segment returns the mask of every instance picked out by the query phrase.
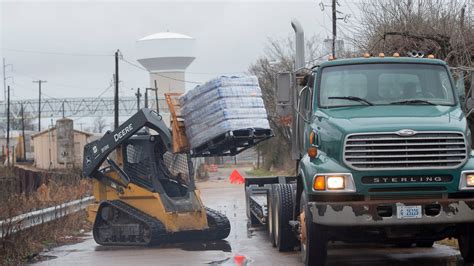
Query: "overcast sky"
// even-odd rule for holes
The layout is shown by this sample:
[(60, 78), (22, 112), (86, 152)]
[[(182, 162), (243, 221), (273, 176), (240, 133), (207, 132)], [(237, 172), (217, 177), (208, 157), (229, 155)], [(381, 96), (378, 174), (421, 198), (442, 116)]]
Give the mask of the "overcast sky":
[[(306, 35), (319, 34), (323, 39), (330, 33), (329, 6), (323, 13), (319, 6), (320, 0), (302, 1), (216, 1), (212, 2), (198, 1), (132, 1), (59, 1), (53, 2), (27, 1), (1, 1), (1, 56), (6, 58), (6, 62), (13, 65), (13, 70), (8, 67), (6, 76), (13, 76), (15, 81), (7, 80), (13, 89), (12, 99), (37, 98), (37, 84), (32, 83), (32, 79), (40, 79), (49, 81), (43, 86), (45, 95), (53, 97), (96, 97), (108, 87), (114, 70), (114, 60), (112, 56), (116, 49), (120, 49), (127, 60), (136, 62), (135, 40), (151, 34), (168, 30), (185, 34), (197, 39), (197, 54), (195, 60), (188, 69), (186, 80), (203, 82), (221, 73), (245, 72), (250, 64), (263, 53), (268, 38), (283, 38), (292, 35), (290, 20), (295, 17), (300, 21), (305, 30)], [(121, 62), (120, 78), (122, 82), (122, 95), (133, 95), (131, 88), (148, 86), (148, 73)], [(353, 13), (357, 8), (355, 1), (342, 0), (340, 10), (347, 13)], [(112, 96), (113, 89), (109, 89), (103, 96)], [(2, 88), (0, 99), (3, 99), (3, 83)], [(195, 85), (187, 84), (187, 90)], [(326, 5), (331, 1), (325, 0)]]

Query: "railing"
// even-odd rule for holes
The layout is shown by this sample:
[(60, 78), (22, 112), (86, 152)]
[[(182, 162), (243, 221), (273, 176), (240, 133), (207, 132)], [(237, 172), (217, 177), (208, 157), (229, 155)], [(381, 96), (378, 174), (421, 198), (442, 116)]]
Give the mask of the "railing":
[(94, 197), (90, 196), (85, 198), (61, 204), (56, 206), (34, 211), (16, 216), (11, 218), (0, 221), (0, 239), (10, 234), (39, 225), (50, 222), (55, 220), (77, 212), (86, 208), (87, 205), (94, 201)]

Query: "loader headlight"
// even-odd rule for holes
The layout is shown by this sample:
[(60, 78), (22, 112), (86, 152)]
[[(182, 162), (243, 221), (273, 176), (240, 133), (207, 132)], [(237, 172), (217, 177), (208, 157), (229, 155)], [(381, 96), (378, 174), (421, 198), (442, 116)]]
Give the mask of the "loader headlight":
[(331, 176), (327, 177), (327, 189), (332, 190), (337, 190), (344, 189), (344, 177), (340, 176)]
[(318, 192), (323, 192), (327, 193), (334, 192), (356, 192), (356, 189), (352, 174), (348, 173), (321, 173), (323, 174), (318, 174), (314, 176), (313, 181), (313, 191)]

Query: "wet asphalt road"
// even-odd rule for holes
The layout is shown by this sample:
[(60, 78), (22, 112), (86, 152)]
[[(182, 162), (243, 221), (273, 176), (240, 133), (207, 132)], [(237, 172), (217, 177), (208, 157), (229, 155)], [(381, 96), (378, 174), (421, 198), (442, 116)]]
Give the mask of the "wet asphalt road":
[[(292, 252), (280, 253), (268, 242), (266, 230), (256, 228), (247, 229), (247, 221), (245, 213), (245, 202), (243, 185), (233, 185), (225, 181), (211, 181), (199, 184), (205, 205), (223, 212), (230, 218), (232, 228), (230, 236), (224, 241), (212, 243), (192, 243), (171, 245), (159, 248), (102, 247), (96, 244), (91, 236), (86, 237), (84, 242), (76, 244), (59, 247), (42, 255), (51, 256), (50, 260), (40, 262), (39, 265), (207, 265), (237, 265), (236, 262), (243, 261), (243, 265), (301, 265), (299, 252)], [(401, 265), (406, 266), (417, 265), (463, 265), (458, 251), (447, 246), (441, 245), (436, 245), (432, 248), (397, 248), (374, 245), (354, 245), (332, 244), (329, 250), (329, 265)]]

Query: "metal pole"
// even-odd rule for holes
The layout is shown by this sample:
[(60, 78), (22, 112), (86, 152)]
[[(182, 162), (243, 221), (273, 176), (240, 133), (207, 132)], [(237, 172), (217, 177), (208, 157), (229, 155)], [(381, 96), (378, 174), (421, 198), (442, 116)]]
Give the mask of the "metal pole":
[(23, 160), (26, 161), (26, 142), (25, 133), (24, 116), (24, 109), (23, 102), (21, 102), (21, 115), (22, 131), (23, 141), (22, 139), (23, 145)]
[(137, 111), (141, 110), (140, 109), (140, 96), (141, 98), (140, 88), (138, 88), (137, 90), (137, 94), (136, 92), (135, 94), (137, 98)]
[(41, 80), (38, 81), (39, 85), (39, 94), (38, 111), (38, 130), (40, 133), (41, 129)]
[(38, 110), (38, 131), (41, 131), (41, 93), (41, 84), (48, 82), (45, 80), (36, 80), (38, 81), (33, 81), (33, 83), (38, 83), (39, 85), (39, 93)]
[(158, 97), (158, 93), (157, 80), (154, 80), (155, 94), (156, 106), (156, 110), (158, 114), (159, 112), (159, 108)]
[(298, 20), (294, 19), (290, 22), (295, 32), (295, 62), (294, 71), (299, 70), (305, 66), (305, 58), (304, 35), (304, 31), (301, 25)]
[(4, 101), (8, 100), (6, 98), (7, 95), (6, 94), (7, 87), (6, 86), (6, 81), (5, 70), (6, 66), (5, 62), (5, 58), (3, 58), (3, 78), (4, 94)]
[(115, 73), (114, 77), (115, 81), (115, 86), (114, 105), (114, 129), (118, 128), (119, 124), (119, 55), (120, 51), (118, 49), (115, 53)]
[(148, 89), (150, 88), (145, 88), (145, 108), (148, 108)]
[(333, 35), (332, 42), (332, 54), (333, 58), (336, 58), (336, 50), (335, 52), (336, 46), (337, 27), (336, 24), (337, 17), (336, 4), (336, 0), (332, 0), (332, 31)]
[(7, 138), (6, 142), (7, 148), (7, 165), (9, 168), (10, 164), (10, 86), (8, 86), (7, 89)]

